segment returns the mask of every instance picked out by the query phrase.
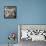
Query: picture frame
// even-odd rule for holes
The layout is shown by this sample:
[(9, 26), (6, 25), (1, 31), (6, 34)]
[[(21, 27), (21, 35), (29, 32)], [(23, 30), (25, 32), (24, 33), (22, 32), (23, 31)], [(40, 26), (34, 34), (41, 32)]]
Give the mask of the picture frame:
[(17, 12), (16, 14), (17, 10), (16, 6), (4, 6), (4, 18), (7, 19), (16, 19), (16, 18)]

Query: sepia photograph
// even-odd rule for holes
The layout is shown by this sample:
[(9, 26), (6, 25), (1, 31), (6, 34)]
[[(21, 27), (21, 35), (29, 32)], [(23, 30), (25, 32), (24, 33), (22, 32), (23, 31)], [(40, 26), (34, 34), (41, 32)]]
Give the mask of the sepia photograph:
[(4, 6), (4, 18), (16, 18), (16, 6)]

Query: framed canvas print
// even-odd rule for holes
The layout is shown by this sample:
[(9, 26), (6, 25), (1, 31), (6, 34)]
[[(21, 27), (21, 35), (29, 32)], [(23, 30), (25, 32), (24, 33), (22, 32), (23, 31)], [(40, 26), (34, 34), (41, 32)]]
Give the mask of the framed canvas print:
[(13, 19), (11, 18), (16, 18), (16, 6), (4, 6), (4, 18), (6, 18), (11, 19), (9, 18)]

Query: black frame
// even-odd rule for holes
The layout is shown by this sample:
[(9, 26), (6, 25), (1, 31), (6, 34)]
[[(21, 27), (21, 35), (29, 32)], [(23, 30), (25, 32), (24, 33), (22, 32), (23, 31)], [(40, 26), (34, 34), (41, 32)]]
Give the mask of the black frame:
[[(17, 13), (17, 7), (15, 6), (4, 6), (4, 18), (7, 19), (16, 19)], [(15, 16), (13, 17), (6, 17), (5, 12), (5, 8), (7, 7), (8, 9), (15, 8)]]

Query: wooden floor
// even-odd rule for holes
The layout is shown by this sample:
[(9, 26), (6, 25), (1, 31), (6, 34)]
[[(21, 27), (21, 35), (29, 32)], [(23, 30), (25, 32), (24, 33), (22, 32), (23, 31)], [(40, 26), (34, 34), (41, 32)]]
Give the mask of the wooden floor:
[[(37, 41), (33, 42), (31, 40), (25, 41), (27, 40), (21, 40), (19, 44), (12, 45), (15, 46), (46, 46), (46, 42), (41, 41)], [(0, 44), (0, 46), (8, 46), (8, 44)], [(10, 44), (10, 46), (11, 46), (11, 45)]]

